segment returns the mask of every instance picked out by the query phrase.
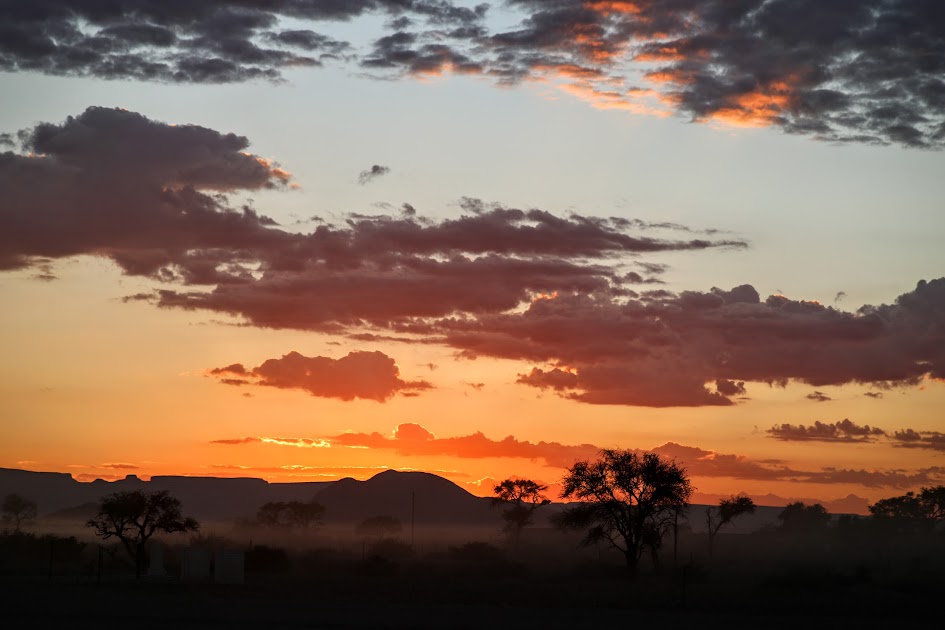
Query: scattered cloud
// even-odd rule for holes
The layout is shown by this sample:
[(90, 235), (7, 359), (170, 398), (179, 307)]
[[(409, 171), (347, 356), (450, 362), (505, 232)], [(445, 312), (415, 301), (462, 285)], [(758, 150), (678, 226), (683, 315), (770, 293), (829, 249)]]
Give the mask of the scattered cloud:
[(888, 434), (880, 428), (867, 425), (859, 425), (847, 419), (831, 424), (816, 421), (812, 426), (784, 424), (778, 425), (766, 430), (770, 437), (785, 441), (855, 442), (873, 442), (879, 437), (884, 437)]
[[(440, 438), (419, 424), (405, 423), (398, 426), (391, 434), (351, 432), (319, 439), (333, 447), (360, 448), (394, 452), (408, 457), (446, 456), (477, 459), (488, 458), (511, 458), (538, 461), (549, 467), (562, 469), (572, 466), (576, 461), (594, 459), (601, 448), (591, 444), (567, 445), (556, 442), (534, 442), (519, 440), (512, 435), (500, 440), (491, 439), (480, 432), (465, 436)], [(761, 460), (668, 442), (649, 451), (677, 460), (692, 477), (721, 478), (761, 481), (775, 481), (831, 485), (849, 484), (872, 488), (909, 488), (945, 481), (945, 467), (933, 467), (915, 470), (881, 470), (824, 468), (811, 470), (793, 468), (780, 461)], [(263, 442), (262, 438), (217, 439), (214, 444), (234, 445)], [(294, 446), (304, 438), (289, 438), (267, 443)]]
[(816, 402), (825, 402), (833, 400), (831, 397), (820, 391), (815, 391), (805, 396), (806, 399)]
[[(279, 359), (269, 359), (251, 370), (238, 363), (209, 370), (208, 375), (218, 378), (222, 383), (230, 385), (253, 385), (289, 389), (300, 389), (316, 397), (335, 398), (348, 401), (358, 398), (385, 402), (396, 394), (409, 394), (434, 387), (428, 381), (405, 381), (401, 379), (399, 369), (392, 358), (379, 351), (369, 352), (362, 351), (352, 352), (338, 359), (320, 356), (307, 357), (293, 351)], [(250, 440), (263, 438), (244, 438)]]
[(374, 164), (371, 168), (360, 172), (358, 179), (359, 185), (365, 185), (371, 182), (378, 177), (388, 174), (390, 171), (390, 167)]
[[(490, 5), (464, 6), (451, 0), (361, 0), (301, 3), (291, 0), (233, 3), (221, 0), (158, 6), (147, 0), (127, 0), (107, 4), (46, 0), (41, 11), (7, 1), (0, 53), (0, 70), (160, 82), (221, 83), (258, 80), (283, 81), (286, 70), (336, 63), (360, 68), (380, 79), (422, 77), (447, 73), (483, 75), (503, 86), (546, 81), (595, 107), (664, 116), (675, 114), (696, 122), (748, 127), (769, 126), (827, 141), (941, 147), (945, 139), (945, 102), (940, 59), (945, 58), (941, 13), (937, 3), (906, 0), (870, 0), (842, 3), (784, 0), (733, 3), (726, 0), (631, 1), (559, 0), (508, 0), (502, 7), (517, 24), (494, 31), (486, 18)], [(330, 36), (333, 23), (379, 15), (388, 17), (367, 51)]]

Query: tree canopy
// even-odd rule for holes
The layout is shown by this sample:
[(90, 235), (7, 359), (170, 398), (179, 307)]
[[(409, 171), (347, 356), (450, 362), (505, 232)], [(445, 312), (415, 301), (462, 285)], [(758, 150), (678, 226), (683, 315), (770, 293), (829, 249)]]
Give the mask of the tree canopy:
[(589, 544), (602, 540), (624, 553), (628, 570), (634, 574), (645, 549), (657, 547), (676, 513), (688, 505), (693, 489), (685, 470), (675, 462), (653, 453), (639, 453), (635, 451), (604, 449), (596, 461), (578, 461), (568, 470), (563, 480), (562, 498), (576, 500), (560, 515), (559, 524), (565, 527), (587, 529), (584, 543)]
[(113, 537), (118, 539), (135, 562), (136, 575), (140, 577), (146, 555), (145, 546), (148, 540), (157, 532), (170, 534), (174, 533), (193, 532), (199, 530), (199, 524), (194, 518), (182, 516), (180, 500), (172, 496), (167, 491), (149, 492), (139, 491), (115, 492), (101, 500), (97, 515), (86, 522), (86, 526), (94, 529), (96, 535), (106, 540)]
[(10, 493), (4, 499), (0, 511), (2, 514), (1, 518), (4, 525), (12, 525), (15, 533), (20, 532), (23, 525), (32, 520), (37, 516), (37, 503), (15, 493)]
[(906, 530), (929, 529), (939, 520), (945, 520), (945, 485), (934, 487), (923, 487), (918, 494), (910, 491), (903, 495), (879, 500), (874, 504), (869, 506), (869, 510), (872, 516), (882, 522), (892, 522), (897, 528)]
[(709, 545), (709, 554), (712, 555), (715, 537), (721, 528), (743, 514), (753, 513), (757, 507), (750, 497), (743, 495), (733, 496), (721, 499), (717, 507), (706, 507), (705, 514)]
[(522, 530), (533, 523), (534, 512), (540, 507), (549, 504), (550, 500), (543, 494), (549, 488), (529, 479), (507, 479), (494, 486), (494, 496), (492, 500), (494, 506), (504, 506), (502, 516), (504, 523), (503, 530), (509, 538), (512, 547), (517, 547), (520, 541)]
[(355, 531), (358, 534), (363, 536), (380, 538), (386, 536), (393, 536), (401, 533), (403, 529), (402, 525), (399, 519), (386, 515), (379, 515), (367, 518), (356, 526)]

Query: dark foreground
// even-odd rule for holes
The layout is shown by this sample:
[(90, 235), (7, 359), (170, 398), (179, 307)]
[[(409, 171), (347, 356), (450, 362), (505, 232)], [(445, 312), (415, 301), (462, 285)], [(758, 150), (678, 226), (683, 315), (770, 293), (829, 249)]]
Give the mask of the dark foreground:
[(695, 602), (683, 604), (679, 599), (659, 601), (652, 583), (633, 584), (617, 579), (519, 580), (490, 579), (487, 583), (469, 579), (427, 581), (404, 576), (394, 578), (368, 579), (316, 580), (305, 584), (276, 580), (238, 586), (189, 585), (174, 581), (155, 582), (127, 580), (107, 582), (4, 578), (0, 583), (4, 628), (116, 628), (153, 629), (229, 628), (236, 629), (279, 628), (488, 629), (569, 628), (578, 629), (627, 627), (704, 629), (711, 628), (881, 628), (917, 626), (935, 612), (936, 596), (926, 597), (905, 587), (901, 593), (864, 588), (818, 591), (770, 584), (767, 593), (747, 584), (730, 592), (705, 587), (697, 588)]

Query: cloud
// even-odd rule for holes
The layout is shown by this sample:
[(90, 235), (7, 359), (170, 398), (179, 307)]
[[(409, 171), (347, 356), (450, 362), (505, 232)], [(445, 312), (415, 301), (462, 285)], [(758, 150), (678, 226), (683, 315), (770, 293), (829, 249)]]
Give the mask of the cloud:
[(6, 197), (0, 212), (0, 269), (23, 267), (77, 254), (108, 256), (130, 274), (174, 274), (166, 267), (177, 264), (179, 272), (195, 282), (212, 282), (249, 275), (240, 265), (253, 247), (275, 247), (290, 240), (289, 234), (269, 229), (273, 222), (247, 207), (232, 209), (220, 193), (285, 187), (291, 176), (268, 160), (246, 152), (247, 138), (192, 125), (169, 125), (126, 110), (92, 107), (60, 124), (43, 123), (21, 133), (26, 154), (0, 153), (0, 185)]
[(934, 431), (917, 431), (913, 429), (903, 429), (905, 430), (895, 432), (891, 437), (897, 447), (906, 448), (915, 448), (941, 451), (945, 451), (945, 433)]
[[(279, 359), (269, 359), (250, 371), (240, 364), (210, 370), (208, 374), (219, 378), (224, 384), (249, 384), (286, 389), (301, 389), (316, 397), (335, 398), (348, 401), (358, 398), (385, 402), (396, 394), (410, 394), (433, 387), (428, 381), (405, 381), (400, 378), (400, 372), (393, 359), (379, 351), (369, 352), (351, 352), (340, 359), (319, 356), (307, 357), (292, 351)], [(247, 378), (232, 379), (227, 376), (234, 374)]]
[(867, 425), (859, 425), (847, 419), (830, 424), (817, 421), (811, 426), (786, 424), (777, 425), (767, 430), (770, 437), (785, 441), (853, 442), (873, 442), (879, 437), (884, 437), (888, 434), (880, 428)]
[(388, 174), (390, 171), (390, 167), (374, 164), (370, 169), (362, 171), (359, 175), (358, 180), (359, 185), (366, 185), (378, 177)]
[[(748, 383), (786, 384), (792, 380), (819, 388), (860, 382), (881, 389), (916, 386), (926, 378), (945, 379), (945, 279), (922, 281), (891, 304), (851, 310), (776, 295), (763, 299), (752, 285), (675, 293), (664, 289), (640, 291), (633, 267), (653, 276), (666, 272), (664, 266), (638, 259), (659, 252), (705, 252), (747, 247), (743, 240), (711, 236), (681, 225), (513, 208), (463, 198), (459, 216), (434, 220), (409, 211), (374, 216), (350, 215), (340, 225), (320, 221), (311, 233), (287, 232), (248, 206), (234, 209), (224, 195), (286, 186), (292, 176), (272, 162), (247, 152), (248, 139), (192, 125), (173, 126), (118, 109), (92, 108), (60, 124), (43, 123), (21, 134), (27, 153), (0, 153), (0, 184), (7, 196), (0, 210), (0, 268), (42, 268), (57, 259), (82, 253), (107, 257), (128, 273), (160, 280), (165, 287), (129, 299), (147, 299), (161, 306), (230, 314), (246, 325), (445, 345), (466, 358), (481, 356), (521, 361), (520, 383), (584, 403), (653, 406), (731, 405), (744, 398)], [(247, 375), (231, 371), (225, 378), (233, 385), (248, 385)], [(415, 393), (419, 390), (399, 386), (374, 392), (386, 392)]]
[[(860, 2), (684, 0), (666, 2), (651, 0), (510, 0), (503, 5), (517, 25), (493, 32), (485, 19), (489, 5), (470, 7), (449, 0), (364, 0), (309, 2), (290, 0), (204, 0), (200, 2), (159, 4), (146, 0), (94, 3), (47, 0), (38, 8), (7, 0), (1, 4), (5, 18), (0, 31), (0, 70), (145, 81), (215, 83), (261, 80), (279, 82), (288, 69), (318, 67), (329, 60), (381, 73), (381, 78), (430, 76), (447, 72), (488, 76), (503, 86), (538, 81), (551, 83), (596, 107), (665, 116), (675, 113), (692, 121), (739, 126), (767, 126), (827, 141), (941, 147), (945, 141), (945, 66), (945, 33), (938, 3), (907, 0), (864, 0)], [(328, 34), (338, 20), (364, 20), (364, 30), (377, 25), (376, 14), (386, 15), (386, 30), (375, 34), (371, 49), (364, 52)]]
[(824, 402), (831, 401), (832, 398), (820, 391), (815, 391), (807, 395), (804, 397), (811, 401), (818, 402)]
[[(362, 448), (394, 452), (400, 455), (414, 457), (444, 456), (475, 459), (490, 458), (529, 459), (553, 468), (566, 468), (581, 460), (594, 459), (601, 448), (591, 444), (567, 445), (556, 442), (534, 442), (519, 440), (512, 435), (497, 441), (478, 432), (465, 436), (440, 438), (419, 424), (403, 423), (390, 434), (351, 432), (321, 439), (332, 447)], [(826, 484), (850, 484), (873, 488), (909, 488), (945, 481), (945, 468), (935, 467), (909, 471), (823, 468), (815, 470), (796, 469), (777, 461), (761, 461), (734, 454), (725, 454), (705, 449), (668, 442), (649, 451), (678, 461), (693, 478), (730, 478), (744, 480)], [(260, 437), (216, 440), (215, 444), (235, 445), (263, 441)], [(303, 438), (293, 438), (271, 443), (294, 447)]]
[[(763, 301), (752, 287), (745, 285), (727, 291), (715, 288), (709, 291), (620, 299), (594, 294), (570, 294), (533, 302), (524, 310), (440, 323), (446, 342), (469, 356), (487, 356), (547, 364), (519, 376), (519, 383), (558, 392), (561, 396), (582, 402), (655, 406), (732, 405), (728, 386), (720, 381), (784, 384), (791, 380), (818, 386), (869, 383), (883, 388), (916, 386), (927, 376), (938, 378), (945, 372), (945, 351), (938, 341), (945, 332), (945, 279), (918, 283), (914, 291), (901, 295), (893, 305), (865, 306), (853, 314), (815, 303), (772, 296)], [(706, 386), (715, 381), (715, 392)]]

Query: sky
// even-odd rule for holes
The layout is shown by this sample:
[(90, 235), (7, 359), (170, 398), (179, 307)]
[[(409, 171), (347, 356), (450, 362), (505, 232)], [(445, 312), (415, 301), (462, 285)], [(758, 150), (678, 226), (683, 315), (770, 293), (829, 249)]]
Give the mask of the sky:
[(744, 491), (767, 505), (799, 498), (859, 513), (878, 499), (945, 482), (945, 176), (945, 6), (930, 0), (801, 1), (773, 0), (512, 0), (481, 3), (440, 0), (253, 0), (73, 2), (0, 0), (0, 467), (71, 473), (79, 481), (160, 475), (251, 476), (280, 482), (367, 478), (385, 469), (430, 471), (484, 496), (505, 477), (536, 478), (554, 494), (567, 467), (608, 447), (657, 452), (685, 466), (703, 503)]

